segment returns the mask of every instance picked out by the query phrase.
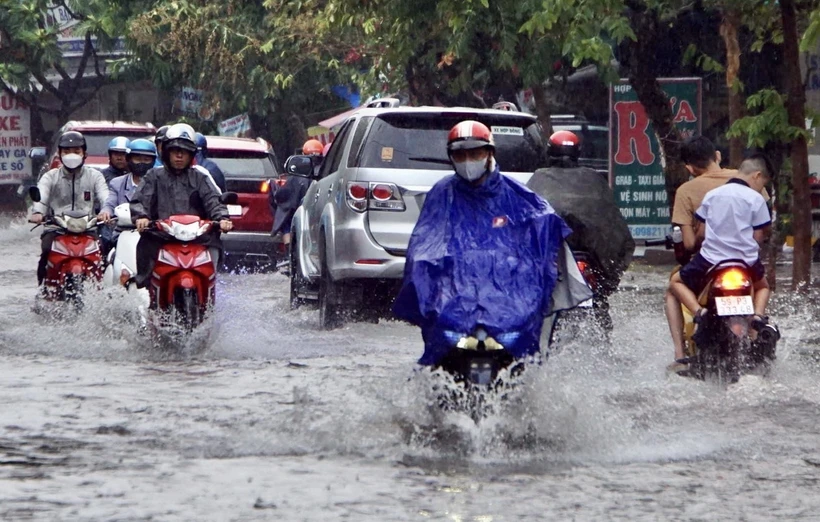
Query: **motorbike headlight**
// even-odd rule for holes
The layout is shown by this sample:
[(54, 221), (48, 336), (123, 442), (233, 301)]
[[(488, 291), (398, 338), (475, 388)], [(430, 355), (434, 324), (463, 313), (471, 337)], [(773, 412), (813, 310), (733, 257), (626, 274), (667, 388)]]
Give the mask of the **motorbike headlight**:
[(85, 232), (88, 226), (88, 220), (84, 218), (68, 218), (66, 221), (66, 229), (70, 232), (75, 234), (79, 234)]

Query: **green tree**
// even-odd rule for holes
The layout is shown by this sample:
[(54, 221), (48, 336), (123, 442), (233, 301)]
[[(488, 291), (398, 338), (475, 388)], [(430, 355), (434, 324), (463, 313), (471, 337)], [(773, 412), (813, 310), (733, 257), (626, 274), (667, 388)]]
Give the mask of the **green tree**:
[(342, 102), (330, 93), (330, 87), (350, 82), (361, 59), (361, 27), (351, 27), (335, 32), (329, 31), (323, 3), (316, 0), (293, 2), (282, 0), (268, 0), (261, 2), (234, 0), (218, 3), (201, 0), (181, 0), (158, 4), (129, 21), (128, 45), (133, 54), (132, 61), (149, 74), (158, 86), (171, 90), (189, 86), (205, 90), (210, 104), (224, 117), (246, 111), (250, 114), (254, 127), (279, 143), (291, 136), (288, 151), (300, 142), (306, 120), (313, 114), (338, 109)]
[[(0, 88), (17, 96), (30, 106), (32, 117), (32, 131), (35, 137), (44, 138), (43, 113), (53, 115), (59, 121), (64, 121), (77, 109), (89, 101), (102, 86), (112, 81), (106, 71), (106, 60), (101, 54), (112, 48), (120, 26), (112, 15), (111, 4), (102, 0), (92, 0), (85, 2), (73, 9), (63, 1), (55, 3), (50, 0), (0, 0)], [(69, 68), (58, 44), (59, 27), (55, 24), (47, 25), (46, 14), (56, 5), (66, 9), (79, 23), (73, 30), (74, 34), (84, 35), (82, 54), (74, 72)], [(46, 104), (42, 93), (49, 93), (58, 104)]]

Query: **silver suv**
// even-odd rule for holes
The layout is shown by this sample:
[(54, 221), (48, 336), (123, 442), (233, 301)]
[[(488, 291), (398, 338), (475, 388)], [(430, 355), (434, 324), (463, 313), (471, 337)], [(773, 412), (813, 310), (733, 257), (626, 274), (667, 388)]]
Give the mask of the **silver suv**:
[(426, 194), (435, 183), (454, 172), (446, 153), (447, 133), (456, 123), (469, 119), (480, 121), (492, 129), (496, 143), (496, 157), (503, 172), (524, 184), (536, 169), (545, 166), (545, 151), (539, 126), (534, 116), (515, 112), (466, 108), (399, 107), (362, 109), (350, 117), (343, 125), (292, 221), (291, 266), (291, 303), (294, 308), (309, 300), (318, 300), (322, 328), (334, 328), (341, 324), (344, 311), (368, 318), (389, 308), (401, 283), (407, 246)]

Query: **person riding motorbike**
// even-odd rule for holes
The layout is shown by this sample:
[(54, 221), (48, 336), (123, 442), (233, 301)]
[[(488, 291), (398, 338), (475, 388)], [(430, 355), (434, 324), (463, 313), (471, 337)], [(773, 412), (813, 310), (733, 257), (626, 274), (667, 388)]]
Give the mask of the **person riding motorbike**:
[[(274, 238), (284, 244), (290, 244), (290, 229), (291, 221), (296, 210), (300, 205), (313, 179), (292, 175), (287, 177), (286, 184), (271, 193), (269, 202), (274, 214), (274, 219), (271, 234)], [(310, 139), (304, 143), (301, 154), (311, 156), (314, 166), (314, 176), (318, 175), (322, 163), (324, 147), (317, 139)]]
[(696, 324), (700, 323), (706, 309), (700, 306), (697, 296), (708, 283), (708, 272), (714, 266), (727, 260), (741, 260), (749, 266), (754, 286), (754, 316), (751, 324), (768, 324), (765, 310), (770, 294), (764, 267), (759, 258), (759, 249), (771, 224), (771, 219), (766, 202), (760, 193), (770, 180), (765, 161), (758, 157), (751, 157), (743, 161), (736, 176), (721, 186), (708, 192), (694, 215), (698, 222), (695, 228), (696, 241), (702, 241), (701, 249), (681, 270), (673, 275), (670, 281), (669, 290), (678, 300), (692, 312)]
[(228, 217), (228, 209), (219, 201), (219, 194), (211, 179), (192, 167), (193, 156), (197, 149), (194, 130), (188, 124), (175, 124), (168, 129), (162, 148), (162, 167), (149, 170), (132, 196), (130, 207), (132, 219), (141, 235), (137, 248), (137, 275), (134, 279), (140, 289), (147, 284), (157, 255), (164, 240), (148, 228), (151, 220), (166, 219), (172, 215), (186, 214), (199, 216), (219, 223), (219, 227), (206, 240), (215, 263), (221, 256), (221, 243), (218, 231), (229, 232), (233, 226)]
[(615, 198), (606, 178), (591, 168), (578, 166), (581, 153), (581, 141), (574, 132), (559, 129), (550, 136), (547, 145), (549, 168), (535, 170), (526, 187), (549, 200), (557, 213), (566, 221), (573, 231), (566, 241), (572, 250), (585, 263), (585, 275), (592, 284), (595, 294), (591, 314), (595, 324), (605, 336), (614, 327), (609, 311), (608, 297), (617, 290), (621, 276), (630, 264), (635, 245), (627, 224), (615, 202)]
[(128, 168), (126, 158), (130, 145), (130, 140), (122, 135), (111, 140), (108, 145), (109, 166), (101, 171), (105, 179), (106, 183), (110, 183), (112, 179), (124, 175), (128, 173)]
[[(48, 171), (42, 176), (37, 185), (40, 193), (40, 201), (34, 203), (29, 221), (38, 224), (42, 223), (46, 214), (52, 215), (62, 213), (69, 210), (86, 212), (90, 216), (94, 214), (95, 202), (102, 207), (108, 196), (108, 188), (102, 173), (97, 170), (83, 165), (87, 154), (86, 140), (82, 134), (76, 131), (67, 131), (58, 139), (58, 152), (63, 166)], [(41, 246), (42, 250), (37, 271), (38, 285), (42, 285), (46, 275), (48, 255), (57, 232), (46, 229), (41, 236)], [(98, 216), (99, 221), (106, 221), (110, 219), (110, 214), (103, 210)]]
[(170, 126), (168, 125), (163, 125), (156, 131), (154, 139), (154, 143), (157, 150), (157, 157), (154, 164), (154, 167), (162, 167), (162, 146), (166, 138), (166, 134)]
[[(681, 160), (694, 178), (679, 187), (676, 193), (672, 216), (672, 225), (680, 227), (685, 254), (678, 262), (686, 265), (690, 256), (698, 251), (699, 246), (696, 239), (695, 228), (697, 224), (695, 213), (700, 206), (706, 194), (710, 191), (721, 186), (736, 176), (738, 171), (733, 169), (724, 169), (720, 167), (721, 155), (710, 140), (702, 135), (688, 138), (681, 146)], [(664, 308), (674, 347), (674, 361), (667, 367), (667, 371), (679, 373), (688, 370), (688, 365), (679, 361), (684, 358), (684, 321), (680, 300), (668, 289), (664, 295), (665, 304)], [(766, 201), (770, 198), (764, 187), (761, 194)], [(771, 168), (764, 156), (767, 172), (771, 173)]]
[[(155, 146), (149, 139), (136, 139), (130, 143), (129, 151), (127, 155), (127, 163), (130, 174), (126, 176), (116, 178), (109, 183), (109, 195), (102, 209), (110, 215), (114, 216), (114, 210), (117, 206), (130, 201), (137, 187), (146, 173), (152, 169), (157, 155)], [(111, 234), (109, 249), (116, 244), (117, 234)]]
[[(560, 307), (552, 300), (558, 277), (559, 256), (564, 252), (564, 240), (571, 232), (564, 221), (545, 200), (522, 185), (502, 175), (496, 160), (494, 138), (489, 128), (480, 122), (468, 120), (456, 124), (448, 133), (447, 152), (456, 173), (435, 184), (428, 193), (408, 246), (403, 283), (392, 309), (397, 317), (421, 327), (425, 348), (418, 364), (436, 367), (454, 346), (449, 332), (473, 332), (479, 326), (496, 339), (505, 334), (514, 334), (503, 345), (515, 359), (540, 353), (540, 336), (545, 317)], [(577, 299), (568, 308), (588, 299), (591, 294), (587, 286), (581, 282), (582, 290), (573, 294)]]
[(218, 165), (212, 160), (207, 157), (207, 140), (203, 134), (196, 132), (196, 138), (197, 152), (194, 158), (195, 165), (201, 166), (208, 171), (221, 192), (226, 192), (226, 182), (224, 174)]

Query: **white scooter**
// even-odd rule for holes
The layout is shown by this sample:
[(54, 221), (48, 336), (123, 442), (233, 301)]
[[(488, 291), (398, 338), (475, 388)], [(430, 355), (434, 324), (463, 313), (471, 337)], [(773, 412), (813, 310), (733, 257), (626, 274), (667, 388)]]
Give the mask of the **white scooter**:
[[(116, 245), (108, 254), (106, 267), (103, 276), (103, 282), (105, 286), (111, 287), (126, 286), (129, 279), (137, 274), (136, 250), (140, 237), (131, 219), (129, 203), (123, 203), (115, 208), (115, 213), (119, 235)], [(133, 284), (128, 290), (137, 293), (140, 303), (140, 312), (141, 322), (143, 322), (150, 302), (149, 294), (147, 289), (138, 289)]]

